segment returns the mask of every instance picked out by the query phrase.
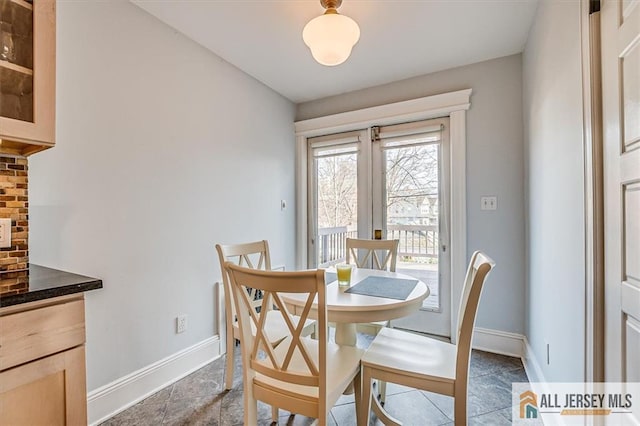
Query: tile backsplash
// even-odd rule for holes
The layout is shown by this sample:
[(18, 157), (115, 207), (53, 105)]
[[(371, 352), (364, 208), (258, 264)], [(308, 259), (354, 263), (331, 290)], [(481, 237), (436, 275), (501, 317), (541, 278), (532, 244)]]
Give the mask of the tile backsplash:
[(11, 240), (11, 247), (5, 248), (0, 248), (0, 293), (10, 292), (19, 288), (21, 283), (26, 279), (29, 264), (28, 245), (28, 159), (20, 157), (0, 156), (0, 218), (11, 218), (12, 235)]

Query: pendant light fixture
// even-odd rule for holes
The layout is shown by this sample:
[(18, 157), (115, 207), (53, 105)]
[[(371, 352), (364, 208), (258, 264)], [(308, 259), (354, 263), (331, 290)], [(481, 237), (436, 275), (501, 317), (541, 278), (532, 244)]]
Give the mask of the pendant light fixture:
[(341, 6), (342, 0), (320, 0), (321, 5), (326, 9), (324, 14), (309, 21), (303, 31), (303, 39), (306, 45), (310, 48), (312, 55), (316, 61), (323, 65), (330, 66), (338, 65), (344, 62), (349, 56), (354, 45), (358, 42), (360, 35), (360, 30), (356, 22), (352, 19), (337, 12), (337, 8)]

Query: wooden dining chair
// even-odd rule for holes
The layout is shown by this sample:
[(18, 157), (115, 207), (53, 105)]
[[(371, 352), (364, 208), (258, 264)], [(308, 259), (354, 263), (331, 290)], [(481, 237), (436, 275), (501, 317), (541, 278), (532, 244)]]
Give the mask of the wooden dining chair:
[[(359, 418), (359, 426), (367, 425), (372, 402), (371, 394), (372, 380), (377, 379), (454, 397), (455, 426), (467, 426), (467, 390), (469, 365), (473, 330), (479, 301), (484, 282), (495, 265), (494, 261), (480, 251), (476, 251), (472, 256), (468, 267), (459, 308), (456, 344), (449, 343), (392, 328), (384, 328), (375, 338), (362, 359), (363, 379), (363, 412)], [(373, 398), (373, 408), (381, 421), (386, 425), (401, 425), (400, 421), (388, 415), (378, 403), (377, 399)]]
[[(398, 251), (399, 240), (380, 240), (358, 239), (346, 238), (346, 263), (353, 263), (359, 268), (365, 268), (381, 270), (387, 270), (391, 272), (396, 272), (396, 268)], [(386, 320), (367, 323), (361, 330), (368, 334), (376, 335), (385, 327), (390, 326), (390, 321)], [(383, 381), (378, 381), (378, 396), (383, 405), (386, 398), (386, 383)]]
[[(327, 327), (326, 287), (323, 270), (291, 272), (262, 271), (246, 268), (228, 262), (224, 264), (229, 274), (240, 325), (242, 344), (244, 398), (244, 425), (257, 425), (257, 400), (295, 413), (318, 419), (316, 423), (322, 426), (326, 425), (328, 412), (345, 390), (353, 384), (355, 390), (356, 416), (360, 413), (361, 391), (360, 359), (364, 351), (353, 346), (340, 346), (327, 341)], [(289, 336), (276, 346), (271, 341), (266, 330), (265, 316), (257, 316), (248, 289), (256, 289), (263, 292), (262, 310), (273, 304), (279, 308), (276, 312), (281, 315), (289, 331)], [(304, 294), (306, 303), (296, 324), (281, 297), (282, 293)], [(313, 309), (317, 314), (317, 340), (302, 336), (304, 323)], [(253, 324), (257, 326), (254, 333)]]
[[(242, 342), (236, 311), (228, 275), (224, 267), (224, 263), (229, 261), (252, 268), (262, 270), (271, 270), (271, 264), (269, 246), (266, 240), (232, 245), (216, 245), (222, 273), (225, 297), (226, 339), (227, 356), (225, 382), (225, 389), (230, 390), (233, 386), (234, 363), (233, 358), (236, 339)], [(249, 296), (256, 311), (256, 320), (265, 312), (266, 329), (270, 342), (276, 345), (289, 335), (289, 331), (280, 314), (272, 312), (272, 306), (266, 305), (263, 310), (261, 296), (256, 289), (250, 289)], [(303, 333), (306, 335), (314, 333), (314, 320), (309, 320), (304, 323)], [(294, 316), (293, 321), (297, 323), (298, 319)]]
[(392, 272), (396, 271), (398, 248), (399, 240), (374, 240), (346, 238), (346, 263), (353, 263), (359, 268), (368, 268), (380, 270), (388, 270)]

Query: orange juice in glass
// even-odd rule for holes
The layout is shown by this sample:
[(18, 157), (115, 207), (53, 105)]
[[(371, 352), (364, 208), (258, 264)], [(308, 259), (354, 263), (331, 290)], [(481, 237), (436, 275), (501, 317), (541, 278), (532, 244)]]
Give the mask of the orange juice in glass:
[(337, 264), (336, 268), (338, 283), (339, 286), (349, 286), (351, 280), (352, 264)]

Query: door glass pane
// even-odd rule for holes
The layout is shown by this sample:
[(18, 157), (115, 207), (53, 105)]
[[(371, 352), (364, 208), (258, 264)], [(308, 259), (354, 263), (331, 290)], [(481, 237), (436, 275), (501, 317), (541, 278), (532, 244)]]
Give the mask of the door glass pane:
[(440, 307), (438, 262), (439, 258), (439, 207), (440, 203), (439, 182), (440, 143), (433, 144), (405, 145), (399, 147), (389, 146), (384, 150), (385, 176), (386, 229), (388, 239), (399, 239), (397, 271), (414, 276), (427, 284), (430, 288), (431, 294), (423, 303), (423, 309), (438, 311)]
[(357, 237), (357, 213), (358, 209), (357, 192), (357, 152), (352, 151), (347, 153), (337, 150), (332, 151), (323, 151), (321, 155), (316, 157), (316, 190), (317, 198), (316, 205), (317, 213), (316, 258), (318, 267), (326, 267), (344, 260), (346, 255), (345, 246), (347, 237)]

